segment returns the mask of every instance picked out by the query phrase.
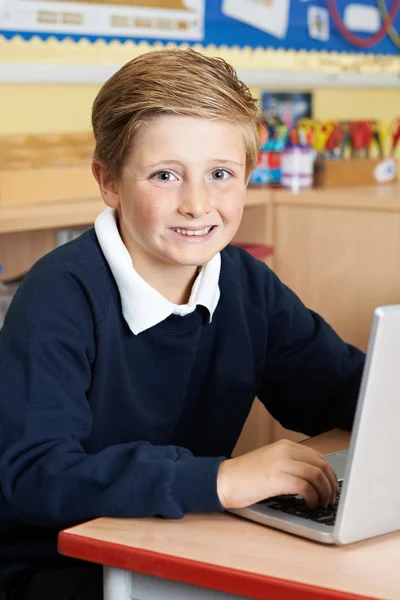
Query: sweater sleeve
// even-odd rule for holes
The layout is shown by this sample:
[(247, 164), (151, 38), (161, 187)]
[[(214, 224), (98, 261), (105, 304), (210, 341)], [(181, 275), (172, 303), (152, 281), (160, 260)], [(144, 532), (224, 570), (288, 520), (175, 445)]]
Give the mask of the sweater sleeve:
[(7, 315), (0, 337), (0, 474), (1, 490), (11, 507), (21, 520), (32, 525), (61, 528), (102, 516), (117, 517), (141, 517), (157, 515), (169, 518), (182, 518), (187, 511), (222, 510), (216, 490), (217, 473), (222, 458), (195, 457), (185, 448), (174, 446), (154, 446), (144, 440), (107, 447), (96, 453), (85, 452), (85, 442), (92, 429), (92, 412), (86, 396), (91, 384), (91, 369), (96, 353), (96, 334), (107, 306), (95, 307), (76, 273), (61, 273), (39, 264), (27, 276), (21, 285)]
[(364, 353), (353, 346), (346, 344), (319, 315), (305, 307), (298, 297), (270, 271), (267, 285), (269, 301), (268, 346), (265, 367), (258, 395), (271, 414), (286, 428), (310, 435), (315, 435), (337, 427), (350, 430), (353, 422), (365, 357)]

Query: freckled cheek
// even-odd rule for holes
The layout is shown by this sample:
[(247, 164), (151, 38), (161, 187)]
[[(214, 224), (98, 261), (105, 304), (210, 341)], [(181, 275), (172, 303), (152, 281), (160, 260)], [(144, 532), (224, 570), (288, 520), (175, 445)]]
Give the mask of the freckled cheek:
[(136, 223), (141, 229), (143, 233), (153, 231), (156, 229), (162, 229), (165, 222), (167, 222), (171, 214), (168, 202), (160, 197), (151, 196), (142, 198), (136, 202), (134, 216)]
[(236, 221), (241, 219), (244, 209), (244, 205), (245, 195), (241, 194), (239, 195), (226, 195), (225, 197), (221, 198), (218, 204), (218, 209), (223, 218), (227, 221)]

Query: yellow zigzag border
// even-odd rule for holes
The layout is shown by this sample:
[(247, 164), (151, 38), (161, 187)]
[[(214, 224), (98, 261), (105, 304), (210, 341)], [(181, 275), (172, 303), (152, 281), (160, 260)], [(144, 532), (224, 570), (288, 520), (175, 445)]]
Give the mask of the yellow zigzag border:
[[(233, 47), (209, 45), (205, 47), (200, 44), (190, 44), (193, 48), (209, 56), (221, 56), (233, 65), (236, 69), (269, 70), (295, 70), (355, 73), (400, 74), (400, 56), (343, 53), (322, 51), (288, 50), (267, 48)], [(133, 58), (149, 50), (180, 47), (189, 47), (189, 44), (139, 42), (129, 41), (123, 43), (118, 40), (107, 42), (100, 40), (93, 42), (83, 39), (77, 42), (70, 39), (58, 40), (54, 38), (43, 39), (34, 37), (27, 41), (18, 36), (8, 40), (0, 35), (0, 61), (4, 63), (30, 63), (76, 65), (121, 65)]]

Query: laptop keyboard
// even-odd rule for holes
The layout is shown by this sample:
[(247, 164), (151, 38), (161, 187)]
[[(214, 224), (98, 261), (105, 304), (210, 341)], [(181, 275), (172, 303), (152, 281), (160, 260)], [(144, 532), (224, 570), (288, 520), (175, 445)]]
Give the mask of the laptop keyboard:
[(329, 504), (327, 508), (322, 506), (318, 506), (312, 509), (308, 508), (304, 501), (301, 497), (294, 495), (282, 495), (269, 498), (258, 503), (258, 504), (265, 505), (267, 508), (313, 521), (330, 526), (334, 526), (335, 522), (338, 503), (342, 486), (342, 481), (338, 481), (339, 491), (333, 504)]

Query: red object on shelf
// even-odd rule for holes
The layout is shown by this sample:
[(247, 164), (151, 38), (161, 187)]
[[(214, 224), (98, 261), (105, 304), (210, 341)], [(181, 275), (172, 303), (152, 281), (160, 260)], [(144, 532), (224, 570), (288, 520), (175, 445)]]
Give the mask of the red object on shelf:
[(254, 258), (259, 259), (264, 259), (268, 257), (273, 256), (274, 252), (274, 249), (272, 245), (259, 244), (251, 243), (239, 243), (238, 246), (244, 249), (250, 253)]

